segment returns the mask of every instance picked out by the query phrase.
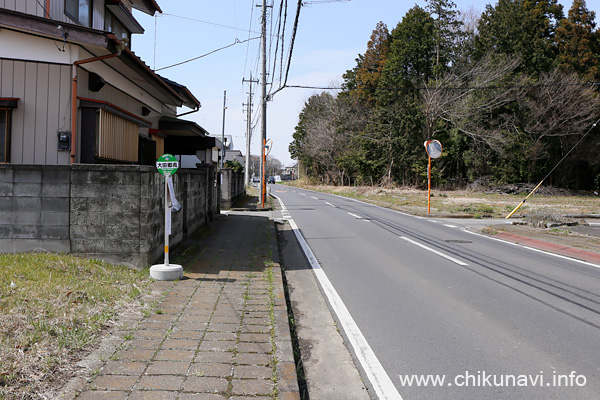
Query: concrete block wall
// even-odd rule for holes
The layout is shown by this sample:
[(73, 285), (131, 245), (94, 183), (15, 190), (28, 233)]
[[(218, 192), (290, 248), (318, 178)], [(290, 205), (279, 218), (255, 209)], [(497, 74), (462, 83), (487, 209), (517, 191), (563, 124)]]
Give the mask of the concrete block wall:
[[(214, 201), (214, 193), (217, 192), (214, 184), (215, 176), (215, 168), (207, 166), (201, 166), (194, 170), (181, 170), (188, 176), (181, 188), (181, 193), (178, 198), (183, 207), (182, 217), (184, 234), (188, 234), (195, 231), (201, 226), (206, 224), (212, 219), (214, 214), (219, 212), (218, 206)], [(202, 204), (204, 198), (208, 203)]]
[(70, 196), (71, 194), (71, 212), (70, 216), (71, 236), (71, 253), (102, 259), (112, 262), (119, 262), (136, 266), (136, 264), (146, 265), (150, 261), (141, 249), (140, 242), (149, 239), (141, 235), (140, 227), (141, 209), (141, 183), (142, 169), (151, 169), (151, 167), (76, 164), (72, 166)]
[[(139, 267), (150, 265), (161, 257), (164, 247), (164, 177), (158, 173), (154, 167), (140, 166), (75, 164), (71, 166), (48, 166), (12, 165), (0, 165), (0, 252), (21, 252), (39, 250), (67, 252), (106, 260), (110, 262)], [(215, 205), (214, 167), (207, 166), (199, 170), (181, 170), (173, 176), (176, 199), (182, 204), (182, 211), (172, 214), (172, 232), (169, 245), (174, 246), (206, 223), (218, 209)]]
[(68, 252), (70, 248), (69, 236), (70, 232), (69, 220), (70, 194), (69, 189), (70, 183), (70, 168), (65, 166), (15, 165), (0, 165), (0, 252), (18, 252), (34, 250), (41, 250), (61, 252)]
[(223, 169), (220, 171), (221, 177), (221, 208), (226, 209), (230, 209), (233, 203), (237, 198), (245, 193), (244, 176), (243, 174), (236, 173), (230, 169)]

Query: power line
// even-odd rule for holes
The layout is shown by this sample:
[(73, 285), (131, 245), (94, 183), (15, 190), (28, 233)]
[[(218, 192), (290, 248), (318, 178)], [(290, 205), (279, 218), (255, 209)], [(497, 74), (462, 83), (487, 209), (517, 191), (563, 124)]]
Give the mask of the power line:
[(280, 86), (277, 90), (269, 95), (269, 98), (272, 98), (274, 95), (287, 86), (287, 82), (289, 74), (289, 69), (290, 69), (295, 39), (296, 36), (300, 12), (302, 5), (302, 0), (298, 0), (296, 14), (293, 27), (287, 64), (284, 82)]
[(283, 22), (282, 18), (284, 2), (283, 0), (280, 3), (279, 13), (277, 21), (277, 32), (276, 39), (277, 37), (275, 48), (275, 53), (273, 59), (273, 67), (271, 77), (271, 86), (273, 83), (275, 78), (275, 74), (277, 62), (277, 55), (279, 51), (280, 38), (281, 42), (282, 56), (283, 54), (283, 41), (280, 37), (281, 32), (282, 28), (282, 22)]
[[(533, 88), (552, 87), (579, 86), (600, 86), (600, 82), (585, 82), (583, 83), (568, 83), (542, 84), (520, 85), (500, 85), (478, 86), (456, 86), (438, 87), (434, 89), (446, 90), (487, 90), (510, 89), (520, 88), (525, 89)], [(344, 90), (344, 87), (334, 87), (299, 85), (285, 85), (286, 88), (308, 89), (323, 90)], [(406, 86), (400, 87), (379, 87), (375, 89), (384, 90), (430, 90), (435, 88), (434, 87), (422, 86), (414, 86), (412, 87)]]
[(225, 49), (234, 46), (234, 45), (244, 43), (253, 40), (260, 39), (260, 37), (255, 37), (246, 40), (240, 41), (240, 40), (236, 38), (234, 42), (228, 45), (212, 51), (197, 57), (184, 61), (174, 64), (156, 69), (155, 71), (158, 71), (170, 68), (194, 61), (198, 59), (202, 58), (214, 53)]
[[(175, 15), (173, 14), (163, 13), (162, 16), (167, 16), (184, 20), (200, 23), (215, 26), (229, 29), (240, 30), (246, 30), (244, 29), (240, 29), (240, 28), (227, 25), (210, 22), (182, 16)], [(249, 32), (256, 34), (260, 34), (260, 32), (255, 32), (248, 29)]]

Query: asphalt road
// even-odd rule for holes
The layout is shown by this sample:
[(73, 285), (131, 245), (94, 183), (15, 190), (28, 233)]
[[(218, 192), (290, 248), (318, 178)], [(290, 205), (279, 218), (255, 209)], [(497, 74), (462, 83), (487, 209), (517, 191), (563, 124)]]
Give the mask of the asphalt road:
[[(397, 391), (386, 398), (421, 399), (598, 399), (600, 390), (600, 267), (550, 255), (467, 232), (451, 221), (415, 217), (349, 199), (278, 185), (268, 185), (286, 208), (286, 217), (291, 217), (373, 353)], [(362, 355), (354, 352), (364, 376), (372, 380), (368, 363), (360, 362)], [(416, 379), (430, 380), (418, 384)]]

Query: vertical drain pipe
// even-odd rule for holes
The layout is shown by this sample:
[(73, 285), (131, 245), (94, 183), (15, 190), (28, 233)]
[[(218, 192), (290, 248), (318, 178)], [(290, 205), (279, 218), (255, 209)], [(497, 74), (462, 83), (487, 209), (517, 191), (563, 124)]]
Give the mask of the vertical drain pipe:
[(71, 114), (71, 164), (76, 163), (76, 148), (77, 140), (76, 142), (77, 128), (77, 68), (79, 65), (107, 59), (117, 57), (121, 54), (121, 50), (116, 53), (82, 60), (74, 61), (72, 65), (72, 73)]

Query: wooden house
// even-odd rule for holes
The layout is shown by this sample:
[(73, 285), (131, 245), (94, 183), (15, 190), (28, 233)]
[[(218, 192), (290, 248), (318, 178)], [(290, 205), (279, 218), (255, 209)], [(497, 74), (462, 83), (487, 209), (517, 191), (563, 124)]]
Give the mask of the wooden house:
[(199, 139), (206, 136), (206, 131), (194, 123), (177, 119), (177, 107), (183, 107), (196, 112), (201, 104), (186, 87), (155, 74), (130, 48), (136, 36), (145, 32), (132, 14), (133, 9), (152, 15), (161, 11), (155, 0), (0, 0), (0, 163), (58, 165), (90, 163), (154, 164), (172, 137), (180, 145), (190, 139)]

